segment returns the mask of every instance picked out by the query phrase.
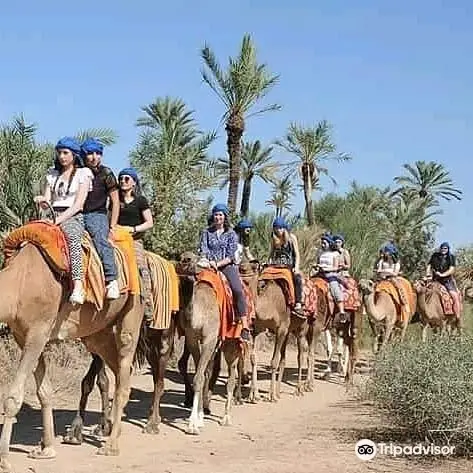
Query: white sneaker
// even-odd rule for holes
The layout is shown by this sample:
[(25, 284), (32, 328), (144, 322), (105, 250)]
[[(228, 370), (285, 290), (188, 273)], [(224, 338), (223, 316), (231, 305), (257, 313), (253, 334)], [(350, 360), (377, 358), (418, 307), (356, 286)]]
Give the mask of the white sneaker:
[(85, 300), (85, 293), (83, 289), (84, 288), (78, 288), (74, 289), (68, 301), (72, 304), (76, 304), (80, 305), (84, 304)]
[(109, 283), (106, 288), (106, 295), (107, 299), (116, 299), (120, 298), (120, 292), (117, 279)]

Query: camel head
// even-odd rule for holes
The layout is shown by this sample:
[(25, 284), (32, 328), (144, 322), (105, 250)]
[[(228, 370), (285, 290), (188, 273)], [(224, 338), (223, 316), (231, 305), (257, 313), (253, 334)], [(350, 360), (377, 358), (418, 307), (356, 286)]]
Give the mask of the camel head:
[(419, 294), (425, 293), (427, 288), (426, 285), (426, 281), (422, 279), (417, 279), (413, 284), (414, 290)]
[(473, 301), (473, 284), (472, 284), (464, 287), (464, 298), (470, 300), (468, 301)]
[(374, 291), (375, 283), (373, 280), (367, 279), (361, 279), (358, 285), (360, 290), (363, 295), (369, 295), (373, 293)]
[(182, 253), (176, 265), (176, 271), (178, 275), (182, 278), (193, 278), (199, 271), (198, 263), (199, 261), (199, 257), (191, 251), (187, 251)]

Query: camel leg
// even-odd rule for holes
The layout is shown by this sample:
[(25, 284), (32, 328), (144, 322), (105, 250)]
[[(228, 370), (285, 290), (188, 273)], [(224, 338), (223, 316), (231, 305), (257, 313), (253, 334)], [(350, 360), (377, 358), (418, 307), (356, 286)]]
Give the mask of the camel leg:
[(422, 330), (421, 334), (422, 342), (425, 343), (427, 342), (427, 339), (428, 325), (426, 324), (422, 326)]
[(327, 366), (325, 370), (324, 371), (324, 375), (327, 376), (331, 373), (332, 369), (332, 364), (333, 346), (331, 334), (330, 329), (327, 329), (323, 331), (325, 339), (326, 345), (327, 362)]
[(232, 424), (231, 415), (231, 410), (233, 402), (233, 394), (235, 389), (237, 365), (240, 358), (239, 349), (234, 342), (231, 341), (224, 344), (222, 348), (224, 352), (224, 356), (228, 367), (227, 394), (225, 405), (225, 412), (220, 424), (224, 426), (228, 426)]
[(172, 329), (155, 331), (150, 337), (152, 341), (148, 355), (148, 361), (152, 369), (154, 385), (153, 399), (149, 416), (143, 431), (150, 434), (158, 434), (161, 421), (160, 412), (160, 404), (164, 389), (164, 378), (166, 369), (173, 347), (173, 336), (174, 330)]
[(281, 346), (281, 353), (278, 372), (276, 387), (276, 399), (279, 400), (281, 395), (281, 384), (284, 378), (285, 367), (286, 355), (286, 351), (287, 343), (289, 338), (289, 334), (287, 331)]
[(237, 377), (235, 393), (235, 404), (239, 405), (243, 405), (243, 396), (242, 391), (244, 371), (245, 367), (244, 358), (245, 354), (243, 353), (238, 357), (237, 364)]
[(9, 448), (15, 417), (20, 410), (24, 400), (26, 380), (35, 368), (47, 342), (51, 328), (47, 327), (35, 328), (35, 330), (30, 330), (24, 340), (19, 340), (15, 334), (15, 338), (22, 348), (22, 353), (18, 369), (14, 380), (10, 387), (7, 395), (4, 400), (4, 421), (0, 441), (0, 472), (11, 472), (11, 467), (8, 461)]
[(40, 445), (31, 451), (28, 456), (35, 459), (50, 459), (55, 457), (56, 453), (54, 449), (54, 438), (55, 440), (52, 402), (52, 387), (49, 378), (46, 373), (46, 363), (43, 355), (41, 355), (36, 369), (34, 373), (37, 389), (37, 395), (40, 401), (42, 411), (43, 433)]
[(210, 415), (211, 413), (210, 404), (213, 392), (220, 373), (221, 365), (221, 357), (222, 353), (221, 349), (217, 349), (216, 352), (212, 357), (207, 368), (206, 373), (204, 385), (203, 396), (203, 407), (204, 415)]
[(315, 342), (317, 337), (315, 335), (315, 329), (313, 325), (309, 325), (306, 336), (308, 348), (307, 359), (308, 368), (305, 386), (304, 387), (305, 392), (313, 392), (314, 388), (314, 362)]
[(131, 375), (133, 360), (139, 337), (143, 314), (142, 306), (134, 303), (139, 306), (127, 312), (117, 326), (116, 339), (116, 343), (119, 355), (118, 372), (116, 378), (116, 386), (113, 403), (112, 416), (112, 431), (104, 446), (98, 450), (98, 454), (103, 455), (119, 455), (119, 449), (118, 441), (121, 434), (121, 420), (125, 407), (128, 402), (131, 388)]
[(250, 386), (249, 401), (252, 403), (257, 403), (260, 398), (259, 394), (257, 376), (258, 378), (257, 363), (256, 334), (254, 335), (250, 355), (250, 359), (252, 370), (251, 384)]
[(188, 433), (197, 435), (200, 434), (200, 430), (204, 425), (203, 401), (202, 401), (205, 378), (205, 373), (216, 348), (217, 342), (217, 336), (213, 337), (208, 337), (203, 341), (201, 349), (199, 347), (199, 342), (194, 338), (186, 337), (186, 342), (190, 343), (188, 346), (195, 363), (196, 369), (193, 382), (193, 402), (191, 414), (189, 418)]
[(193, 391), (192, 386), (188, 372), (188, 362), (191, 354), (187, 345), (185, 341), (183, 353), (181, 357), (178, 362), (178, 369), (183, 379), (185, 387), (185, 395), (184, 406), (188, 408), (192, 408)]
[(308, 346), (306, 336), (306, 330), (302, 327), (296, 338), (297, 342), (298, 354), (298, 379), (296, 389), (294, 393), (297, 397), (304, 394), (303, 381), (303, 367), (305, 356), (308, 351)]

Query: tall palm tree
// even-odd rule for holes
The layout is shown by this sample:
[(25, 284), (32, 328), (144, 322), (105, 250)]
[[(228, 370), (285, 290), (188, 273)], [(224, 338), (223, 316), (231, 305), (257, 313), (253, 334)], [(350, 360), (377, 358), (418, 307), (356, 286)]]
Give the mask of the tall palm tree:
[(276, 181), (273, 185), (271, 194), (270, 198), (265, 202), (267, 206), (273, 206), (275, 209), (275, 213), (276, 217), (282, 216), (283, 210), (290, 210), (292, 206), (290, 202), (295, 193), (291, 179), (291, 178), (288, 174), (282, 178)]
[(227, 135), (227, 148), (229, 159), (229, 176), (228, 205), (231, 212), (235, 213), (238, 194), (240, 177), (241, 155), (241, 142), (245, 127), (245, 121), (251, 116), (274, 110), (279, 110), (280, 106), (275, 104), (263, 107), (251, 113), (250, 112), (260, 100), (266, 96), (270, 90), (279, 81), (279, 76), (271, 74), (268, 69), (267, 65), (258, 63), (256, 49), (250, 35), (246, 34), (243, 38), (238, 56), (229, 59), (228, 68), (224, 71), (219, 64), (213, 51), (206, 45), (200, 50), (204, 65), (202, 72), (202, 78), (215, 93), (225, 106), (225, 112), (223, 118)]
[(276, 144), (282, 148), (287, 152), (297, 157), (297, 159), (290, 162), (286, 165), (291, 176), (298, 173), (301, 177), (304, 190), (305, 208), (305, 213), (309, 226), (314, 225), (314, 218), (312, 208), (312, 194), (314, 186), (318, 184), (321, 175), (326, 175), (336, 184), (335, 180), (331, 177), (327, 168), (323, 166), (323, 162), (330, 161), (344, 162), (352, 159), (349, 155), (337, 152), (336, 147), (331, 135), (331, 126), (327, 121), (323, 120), (313, 127), (306, 127), (295, 123), (291, 123), (284, 139), (276, 141)]
[(395, 194), (401, 192), (409, 194), (429, 201), (430, 206), (435, 206), (437, 199), (443, 199), (449, 201), (453, 199), (461, 200), (462, 196), (462, 191), (455, 187), (449, 173), (442, 164), (432, 161), (428, 162), (424, 161), (416, 161), (413, 165), (404, 163), (403, 168), (407, 171), (405, 175), (395, 177), (394, 180), (399, 187), (395, 190)]
[[(240, 211), (241, 217), (248, 217), (253, 178), (258, 177), (266, 183), (276, 183), (276, 173), (279, 168), (279, 164), (272, 162), (273, 158), (273, 147), (269, 146), (263, 148), (259, 140), (256, 141), (243, 143), (241, 159), (241, 178), (243, 182), (243, 190)], [(221, 189), (228, 185), (229, 179), (230, 162), (228, 158), (220, 158), (216, 164), (216, 173), (222, 177), (220, 188)]]

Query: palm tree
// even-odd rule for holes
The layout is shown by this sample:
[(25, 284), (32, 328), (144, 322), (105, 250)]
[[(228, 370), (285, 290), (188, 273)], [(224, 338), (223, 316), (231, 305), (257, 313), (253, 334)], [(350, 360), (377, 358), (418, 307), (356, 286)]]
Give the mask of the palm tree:
[(277, 140), (276, 144), (282, 148), (287, 152), (297, 157), (297, 159), (290, 162), (286, 165), (291, 176), (299, 172), (301, 177), (304, 190), (305, 206), (305, 213), (309, 226), (314, 225), (314, 218), (312, 210), (312, 194), (314, 186), (318, 184), (321, 175), (326, 175), (336, 184), (335, 180), (331, 177), (327, 168), (322, 165), (325, 161), (331, 161), (343, 162), (352, 159), (349, 155), (336, 152), (336, 146), (332, 140), (331, 131), (331, 127), (326, 120), (319, 122), (315, 127), (305, 127), (295, 123), (291, 123), (283, 140)]
[(290, 176), (286, 174), (286, 176), (276, 181), (273, 185), (271, 194), (270, 199), (266, 200), (266, 205), (275, 207), (275, 213), (276, 217), (282, 216), (283, 210), (290, 210), (292, 206), (290, 202), (291, 199), (295, 194), (292, 181)]
[(422, 161), (416, 161), (413, 165), (404, 163), (403, 168), (407, 171), (406, 175), (394, 177), (395, 183), (399, 185), (394, 194), (401, 192), (429, 201), (430, 206), (435, 206), (438, 198), (449, 201), (453, 199), (461, 200), (462, 191), (455, 187), (449, 173), (442, 164), (437, 163), (433, 161), (428, 162)]
[(74, 137), (80, 142), (82, 142), (89, 138), (94, 138), (101, 142), (105, 146), (110, 146), (116, 143), (118, 138), (117, 133), (113, 129), (107, 128), (93, 128), (79, 131)]
[(229, 176), (228, 205), (230, 210), (233, 214), (236, 209), (240, 177), (241, 155), (241, 142), (245, 127), (245, 121), (251, 116), (274, 110), (279, 110), (280, 106), (275, 104), (264, 107), (250, 113), (253, 108), (270, 90), (279, 81), (279, 76), (271, 74), (266, 64), (258, 64), (255, 46), (252, 41), (250, 35), (246, 34), (243, 38), (238, 56), (234, 58), (230, 58), (227, 70), (223, 70), (219, 64), (213, 51), (206, 44), (201, 51), (201, 56), (204, 62), (204, 67), (202, 71), (202, 78), (215, 93), (225, 106), (225, 112), (223, 118), (227, 135), (227, 148), (229, 159)]
[[(255, 177), (258, 177), (266, 183), (272, 183), (276, 182), (276, 173), (280, 164), (271, 162), (273, 158), (273, 146), (262, 148), (260, 141), (258, 140), (254, 142), (243, 143), (242, 149), (241, 162), (242, 166), (241, 171), (241, 178), (243, 182), (243, 189), (240, 213), (242, 217), (248, 217), (252, 186), (252, 182)], [(217, 174), (222, 176), (220, 190), (229, 184), (229, 175), (230, 163), (228, 158), (220, 158), (216, 164), (216, 170)]]

